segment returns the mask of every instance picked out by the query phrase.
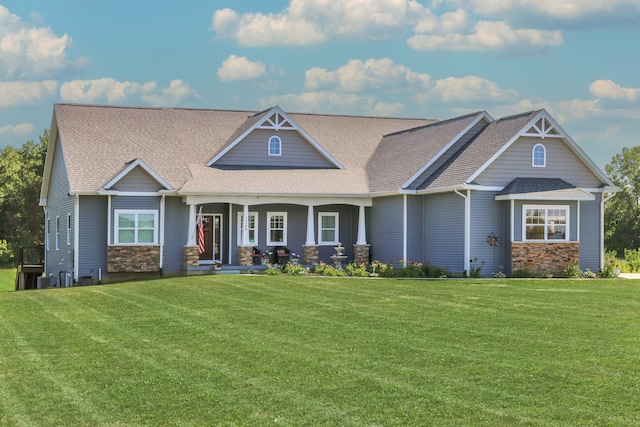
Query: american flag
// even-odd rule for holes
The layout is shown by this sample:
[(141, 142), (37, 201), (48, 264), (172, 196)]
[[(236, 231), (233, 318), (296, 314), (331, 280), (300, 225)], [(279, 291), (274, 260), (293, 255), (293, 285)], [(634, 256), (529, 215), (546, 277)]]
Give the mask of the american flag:
[(197, 221), (198, 231), (198, 249), (200, 254), (201, 254), (206, 251), (205, 250), (204, 227), (202, 212), (202, 207), (200, 207), (200, 211), (199, 212)]

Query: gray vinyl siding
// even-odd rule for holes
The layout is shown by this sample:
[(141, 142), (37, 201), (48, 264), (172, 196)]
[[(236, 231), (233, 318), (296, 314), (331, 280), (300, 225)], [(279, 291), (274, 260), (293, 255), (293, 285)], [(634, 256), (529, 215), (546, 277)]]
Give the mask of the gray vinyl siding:
[[(491, 275), (501, 270), (500, 267), (505, 267), (509, 258), (505, 253), (505, 248), (504, 241), (508, 239), (507, 224), (504, 214), (503, 202), (499, 202), (495, 201), (496, 192), (480, 191), (471, 192), (471, 217), (470, 240), (470, 258), (478, 258), (478, 263), (485, 262), (480, 275)], [(495, 248), (488, 244), (487, 239), (492, 232), (500, 236), (501, 244)]]
[[(55, 142), (55, 150), (47, 203), (47, 217), (51, 228), (47, 230), (50, 238), (49, 249), (45, 247), (46, 255), (45, 275), (52, 275), (57, 278), (60, 271), (73, 275), (74, 265), (73, 257), (75, 244), (73, 240), (73, 229), (75, 222), (74, 214), (75, 204), (75, 197), (69, 195), (69, 184), (66, 167), (64, 160), (64, 154), (59, 137)], [(67, 218), (70, 213), (72, 215), (71, 222), (71, 242), (67, 246)], [(56, 217), (59, 218), (60, 230), (58, 248), (56, 248)]]
[(78, 271), (79, 277), (93, 275), (97, 280), (101, 268), (103, 276), (107, 274), (107, 222), (108, 205), (106, 196), (80, 196), (79, 201), (79, 257), (76, 261), (78, 266)]
[(416, 262), (423, 262), (425, 258), (424, 243), (424, 231), (425, 227), (423, 196), (407, 196), (407, 259)]
[(465, 203), (463, 197), (453, 193), (443, 193), (425, 196), (424, 200), (425, 214), (425, 260), (434, 265), (446, 268), (449, 272), (460, 273), (464, 272), (464, 217)]
[(373, 198), (373, 203), (368, 220), (370, 224), (370, 232), (368, 237), (370, 245), (370, 249), (371, 259), (380, 261), (384, 263), (393, 263), (397, 265), (403, 254), (403, 196), (392, 196), (388, 197)]
[[(301, 256), (303, 255), (303, 246), (306, 240), (308, 210), (307, 206), (288, 204), (269, 204), (249, 206), (249, 211), (258, 213), (258, 241), (255, 246), (262, 252), (266, 250), (273, 250), (274, 246), (267, 246), (268, 212), (287, 212), (287, 241), (285, 246), (288, 250)], [(322, 205), (314, 207), (314, 233), (316, 244), (319, 244), (318, 233), (318, 212), (337, 212), (339, 216), (339, 240), (345, 248), (344, 254), (348, 256), (349, 261), (353, 259), (353, 245), (356, 241), (357, 233), (358, 208), (350, 205)], [(233, 205), (232, 212), (232, 225), (231, 229), (232, 237), (232, 264), (237, 263), (238, 212), (243, 212), (243, 205)], [(334, 245), (318, 245), (318, 260), (327, 263), (332, 263), (331, 257), (335, 252)]]
[(588, 268), (595, 273), (600, 267), (601, 262), (600, 225), (600, 206), (601, 194), (597, 192), (595, 201), (580, 202), (580, 215), (581, 219), (580, 224), (581, 229), (580, 234), (579, 262), (581, 270)]
[(165, 202), (165, 221), (164, 228), (165, 232), (163, 256), (164, 260), (163, 271), (168, 272), (178, 272), (182, 270), (184, 263), (184, 248), (188, 240), (189, 207), (183, 202), (181, 197), (166, 197)]
[[(477, 177), (476, 182), (483, 185), (492, 186), (505, 186), (516, 177), (539, 178), (560, 178), (578, 187), (595, 188), (599, 187), (602, 183), (579, 159), (569, 148), (562, 139), (554, 138), (547, 138), (543, 139), (528, 137), (521, 137), (508, 148), (499, 158)], [(538, 143), (544, 144), (546, 151), (546, 167), (532, 167), (532, 149)]]
[(135, 192), (155, 192), (164, 188), (158, 182), (141, 167), (136, 167), (112, 186), (120, 191)]
[[(312, 168), (336, 168), (296, 131), (278, 131), (257, 129), (247, 136), (214, 164), (220, 166), (257, 167)], [(278, 136), (281, 140), (281, 156), (268, 156), (268, 141), (271, 136)]]

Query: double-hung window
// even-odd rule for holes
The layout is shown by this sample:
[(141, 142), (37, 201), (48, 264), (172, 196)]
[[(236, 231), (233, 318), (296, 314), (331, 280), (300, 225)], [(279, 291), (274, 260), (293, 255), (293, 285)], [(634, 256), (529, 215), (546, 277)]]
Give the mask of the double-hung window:
[(158, 210), (115, 210), (115, 244), (126, 244), (149, 245), (157, 244), (158, 228)]
[(338, 243), (339, 239), (339, 213), (335, 212), (330, 213), (324, 212), (320, 212), (318, 215), (318, 239), (320, 245), (334, 245)]
[(524, 205), (523, 208), (523, 240), (530, 241), (553, 241), (558, 240), (565, 241), (569, 240), (569, 216), (570, 210), (569, 206), (543, 205)]
[[(259, 244), (258, 239), (258, 212), (249, 212), (248, 219), (248, 229), (249, 243), (254, 246)], [(243, 238), (243, 222), (244, 216), (243, 212), (238, 212), (237, 244), (242, 246)]]
[(287, 245), (287, 212), (269, 212), (267, 215), (267, 246), (283, 246)]

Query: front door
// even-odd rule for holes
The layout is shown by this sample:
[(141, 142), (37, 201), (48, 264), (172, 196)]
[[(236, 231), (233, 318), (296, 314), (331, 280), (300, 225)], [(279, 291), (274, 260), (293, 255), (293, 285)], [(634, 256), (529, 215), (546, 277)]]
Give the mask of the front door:
[(199, 260), (206, 263), (208, 261), (221, 261), (221, 245), (222, 215), (218, 214), (209, 215), (204, 214), (202, 218), (203, 223), (205, 250), (199, 255)]

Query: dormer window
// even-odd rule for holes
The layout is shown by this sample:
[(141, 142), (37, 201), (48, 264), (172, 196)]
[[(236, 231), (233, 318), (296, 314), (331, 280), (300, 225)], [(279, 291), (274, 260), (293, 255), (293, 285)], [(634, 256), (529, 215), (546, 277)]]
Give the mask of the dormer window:
[(281, 154), (281, 139), (277, 136), (273, 136), (269, 138), (268, 151), (269, 156), (280, 156)]
[(546, 167), (546, 150), (543, 144), (537, 144), (533, 147), (532, 154), (532, 167)]

